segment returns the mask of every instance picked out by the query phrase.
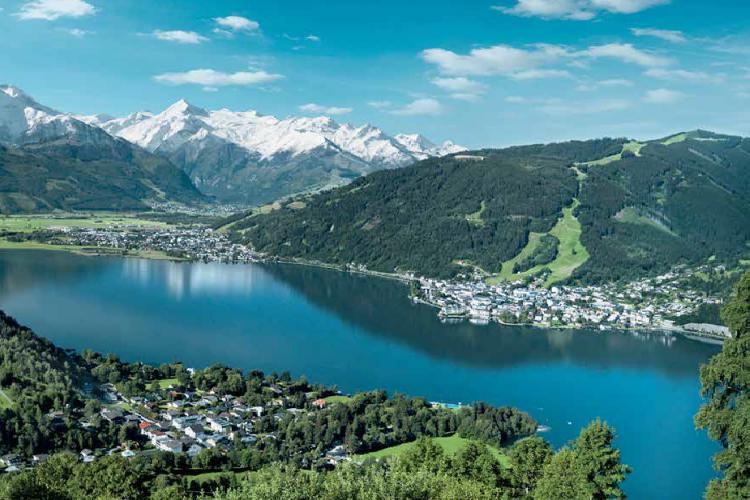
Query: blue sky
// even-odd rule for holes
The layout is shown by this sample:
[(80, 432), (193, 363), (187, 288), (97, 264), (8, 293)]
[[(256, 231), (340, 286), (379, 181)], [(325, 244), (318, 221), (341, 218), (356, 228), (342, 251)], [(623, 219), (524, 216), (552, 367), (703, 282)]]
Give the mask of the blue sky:
[(366, 1), (45, 0), (0, 0), (0, 82), (17, 85), (41, 102), (60, 110), (86, 114), (102, 112), (117, 116), (144, 109), (158, 112), (181, 97), (205, 108), (253, 109), (278, 116), (331, 113), (339, 121), (377, 124), (389, 133), (420, 132), (435, 140), (451, 139), (470, 148), (610, 135), (650, 138), (697, 127), (750, 136), (750, 8), (745, 0), (609, 0)]

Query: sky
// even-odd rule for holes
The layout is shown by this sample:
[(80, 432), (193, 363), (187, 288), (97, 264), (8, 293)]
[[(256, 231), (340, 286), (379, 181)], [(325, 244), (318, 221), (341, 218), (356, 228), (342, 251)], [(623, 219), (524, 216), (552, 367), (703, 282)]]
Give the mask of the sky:
[(0, 0), (0, 82), (18, 86), (43, 104), (65, 112), (122, 116), (141, 109), (159, 112), (180, 98), (207, 109), (255, 110), (280, 117), (330, 115), (337, 120), (356, 124), (373, 123), (391, 134), (420, 132), (434, 141), (451, 140), (471, 148), (612, 136), (650, 139), (698, 128), (750, 136), (750, 6), (746, 0), (523, 0), (452, 1), (252, 0)]

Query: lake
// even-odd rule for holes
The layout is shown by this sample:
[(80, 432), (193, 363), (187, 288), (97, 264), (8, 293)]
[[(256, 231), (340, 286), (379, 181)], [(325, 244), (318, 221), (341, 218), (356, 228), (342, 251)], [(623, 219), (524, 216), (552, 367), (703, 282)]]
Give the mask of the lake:
[(589, 331), (558, 331), (495, 325), (442, 324), (432, 308), (410, 303), (406, 286), (397, 282), (308, 267), (285, 265), (239, 265), (187, 263), (104, 257), (86, 257), (60, 252), (32, 251), (0, 251), (0, 308), (60, 346), (117, 353), (123, 360), (156, 363), (178, 360), (197, 368), (219, 362), (235, 367), (305, 375), (310, 381), (336, 385), (345, 392), (380, 388), (449, 403), (484, 401), (497, 405), (513, 405), (530, 412), (552, 430), (542, 435), (556, 446), (562, 446), (597, 415), (616, 427), (623, 460), (634, 469), (624, 486), (631, 498), (699, 498), (712, 473), (710, 458), (717, 447), (693, 427), (692, 418), (700, 404), (698, 368), (720, 348), (677, 336)]

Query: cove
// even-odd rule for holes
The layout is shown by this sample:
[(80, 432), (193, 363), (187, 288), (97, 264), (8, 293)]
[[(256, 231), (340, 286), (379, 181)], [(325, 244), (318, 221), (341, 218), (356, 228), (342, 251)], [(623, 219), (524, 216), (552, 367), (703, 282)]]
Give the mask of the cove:
[(556, 446), (562, 446), (597, 415), (616, 427), (624, 461), (634, 469), (623, 488), (631, 498), (699, 498), (713, 473), (709, 457), (718, 449), (702, 432), (694, 431), (692, 418), (700, 404), (698, 368), (720, 348), (677, 336), (593, 331), (561, 331), (501, 326), (441, 323), (432, 308), (410, 303), (406, 286), (398, 282), (308, 267), (285, 265), (239, 265), (167, 262), (125, 258), (87, 257), (61, 252), (31, 251), (1, 251), (0, 256), (0, 308), (62, 347), (117, 353), (123, 360), (156, 363), (179, 360), (197, 368), (218, 362), (247, 370), (257, 368), (267, 372), (289, 370), (294, 376), (305, 375), (310, 381), (336, 385), (345, 392), (379, 388), (451, 403), (481, 400), (497, 405), (512, 405), (528, 411), (552, 430), (542, 435)]

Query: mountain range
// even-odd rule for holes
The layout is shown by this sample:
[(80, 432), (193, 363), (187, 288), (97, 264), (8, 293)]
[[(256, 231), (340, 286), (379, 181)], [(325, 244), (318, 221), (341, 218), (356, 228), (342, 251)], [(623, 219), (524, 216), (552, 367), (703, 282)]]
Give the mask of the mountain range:
[(122, 139), (114, 137), (98, 127), (90, 125), (38, 103), (18, 88), (10, 86), (0, 86), (0, 212), (5, 213), (62, 210), (144, 210), (156, 204), (177, 201), (181, 203), (201, 203), (207, 200), (194, 186), (185, 173), (166, 160)]
[(628, 279), (666, 271), (679, 264), (695, 266), (709, 262), (723, 263), (731, 270), (750, 261), (750, 139), (697, 130), (655, 140), (640, 142), (624, 139), (604, 139), (475, 151), (427, 160), (402, 169), (375, 172), (341, 188), (275, 205), (270, 213), (257, 212), (231, 223), (235, 238), (271, 255), (340, 264), (357, 264), (382, 272), (413, 271), (423, 276), (450, 277), (475, 270), (498, 279), (520, 279), (530, 275), (549, 273), (548, 281), (595, 282)]
[[(158, 202), (190, 203), (207, 201), (203, 195), (220, 202), (259, 203), (298, 193), (318, 190), (348, 183), (353, 179), (376, 170), (402, 167), (418, 160), (457, 152), (464, 149), (448, 141), (438, 146), (418, 134), (388, 135), (373, 125), (340, 124), (328, 117), (296, 117), (280, 119), (253, 111), (236, 112), (225, 109), (208, 112), (181, 99), (157, 115), (143, 110), (120, 119), (104, 115), (74, 115), (60, 112), (39, 103), (16, 87), (3, 84), (0, 88), (0, 165), (4, 170), (0, 174), (0, 210), (8, 212), (65, 208), (140, 209)], [(29, 170), (29, 163), (38, 167), (32, 179), (20, 174)], [(189, 177), (187, 183), (181, 172)]]
[(205, 110), (180, 99), (161, 113), (137, 112), (123, 118), (114, 118), (98, 115), (76, 117), (81, 121), (98, 126), (112, 135), (123, 138), (169, 160), (184, 170), (201, 191), (222, 201), (253, 203), (267, 202), (286, 195), (345, 184), (355, 178), (376, 170), (402, 167), (416, 161), (460, 151), (464, 149), (448, 141), (438, 146), (418, 134), (400, 134), (392, 137), (372, 125), (357, 126), (339, 123), (328, 117), (296, 117), (281, 119), (253, 111)]

